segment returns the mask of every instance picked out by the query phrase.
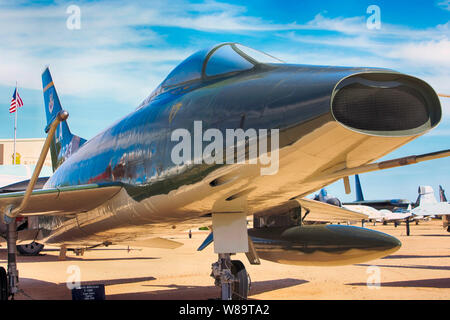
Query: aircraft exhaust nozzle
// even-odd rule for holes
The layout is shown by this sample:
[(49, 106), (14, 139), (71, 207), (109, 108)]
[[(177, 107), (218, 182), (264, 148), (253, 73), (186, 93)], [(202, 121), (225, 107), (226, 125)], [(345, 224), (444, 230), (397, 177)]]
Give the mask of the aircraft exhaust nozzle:
[(338, 82), (333, 91), (331, 99), (331, 110), (335, 120), (344, 126), (354, 131), (372, 135), (385, 136), (405, 136), (421, 134), (433, 128), (440, 122), (442, 114), (439, 98), (433, 89), (425, 82), (417, 78), (394, 72), (382, 72), (378, 71), (358, 73), (344, 78)]

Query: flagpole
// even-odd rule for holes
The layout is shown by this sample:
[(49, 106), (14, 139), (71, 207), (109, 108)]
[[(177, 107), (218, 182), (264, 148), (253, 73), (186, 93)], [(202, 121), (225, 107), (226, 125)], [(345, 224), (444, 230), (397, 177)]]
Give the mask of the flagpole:
[(17, 86), (17, 80), (16, 83), (16, 106), (15, 117), (14, 134), (14, 150), (13, 161), (13, 165), (17, 164), (16, 163), (16, 138), (17, 122), (17, 118), (18, 108), (17, 99), (18, 95)]

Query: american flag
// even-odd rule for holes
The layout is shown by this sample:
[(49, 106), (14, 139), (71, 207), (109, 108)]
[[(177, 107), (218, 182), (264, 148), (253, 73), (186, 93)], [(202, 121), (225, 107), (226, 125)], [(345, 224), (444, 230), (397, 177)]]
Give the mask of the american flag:
[(13, 95), (11, 102), (10, 108), (9, 109), (9, 113), (13, 113), (16, 112), (17, 108), (23, 106), (23, 102), (18, 93), (16, 88)]

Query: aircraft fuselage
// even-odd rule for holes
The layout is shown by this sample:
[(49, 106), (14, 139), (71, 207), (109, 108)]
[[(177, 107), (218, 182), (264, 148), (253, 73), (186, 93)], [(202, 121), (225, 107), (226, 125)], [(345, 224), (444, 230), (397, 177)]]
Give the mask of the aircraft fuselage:
[[(161, 223), (161, 228), (166, 228), (186, 220), (199, 218), (210, 212), (213, 204), (219, 199), (226, 198), (245, 191), (249, 205), (255, 211), (277, 205), (294, 197), (308, 194), (334, 181), (311, 179), (319, 174), (369, 163), (417, 137), (436, 125), (439, 120), (435, 110), (428, 110), (428, 122), (420, 126), (413, 124), (405, 128), (401, 111), (396, 114), (399, 118), (384, 127), (382, 122), (373, 124), (363, 117), (375, 115), (369, 111), (361, 117), (351, 105), (332, 109), (332, 100), (348, 88), (366, 90), (376, 87), (405, 86), (431, 97), (432, 93), (420, 80), (383, 69), (283, 65), (262, 65), (251, 70), (224, 77), (205, 79), (163, 89), (159, 94), (148, 99), (139, 108), (87, 142), (58, 168), (44, 187), (54, 187), (106, 182), (119, 182), (124, 184), (124, 191), (94, 211), (78, 213), (76, 219), (40, 217), (42, 228), (53, 231), (47, 240), (51, 242), (93, 240), (128, 237), (132, 225), (136, 235), (151, 232), (142, 225)], [(222, 164), (175, 165), (171, 159), (171, 152), (176, 142), (171, 140), (172, 131), (179, 128), (188, 129), (194, 137), (193, 121), (202, 121), (203, 129), (216, 128), (225, 135), (226, 129), (279, 129), (279, 168), (276, 175), (260, 175), (259, 165), (243, 164), (226, 165)], [(229, 177), (229, 181), (218, 185), (212, 182)], [(341, 115), (347, 111), (356, 114), (354, 118)], [(339, 96), (340, 100), (349, 98)]]

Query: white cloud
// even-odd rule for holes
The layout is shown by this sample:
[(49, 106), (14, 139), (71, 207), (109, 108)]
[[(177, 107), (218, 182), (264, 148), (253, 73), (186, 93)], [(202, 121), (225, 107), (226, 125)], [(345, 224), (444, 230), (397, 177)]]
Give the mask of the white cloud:
[[(448, 118), (449, 120), (450, 118), (450, 98), (440, 98), (443, 114), (443, 116)], [(448, 133), (448, 130), (447, 131)]]
[(450, 11), (450, 0), (445, 0), (438, 2), (438, 6), (445, 10)]
[(397, 45), (393, 44), (391, 50), (386, 51), (386, 56), (391, 58), (408, 60), (413, 63), (418, 63), (423, 66), (434, 66), (437, 68), (450, 68), (450, 43), (449, 39), (443, 39), (439, 41), (432, 40), (432, 41), (411, 42)]
[[(58, 2), (54, 5), (38, 6), (0, 5), (0, 85), (13, 85), (16, 77), (22, 87), (41, 89), (40, 73), (45, 65), (50, 64), (59, 91), (68, 94), (98, 95), (103, 94), (113, 95), (117, 99), (134, 102), (145, 97), (176, 64), (198, 48), (191, 39), (189, 44), (169, 48), (165, 35), (156, 33), (151, 27), (173, 27), (217, 33), (248, 34), (271, 32), (275, 36), (281, 36), (295, 43), (299, 41), (324, 46), (314, 51), (299, 51), (297, 47), (285, 50), (281, 48), (269, 52), (289, 62), (314, 64), (375, 66), (392, 68), (403, 72), (407, 70), (418, 76), (424, 75), (435, 80), (441, 91), (450, 91), (443, 83), (449, 83), (445, 70), (450, 66), (449, 43), (449, 23), (422, 30), (383, 23), (381, 30), (367, 30), (364, 16), (330, 18), (319, 12), (311, 21), (304, 23), (291, 22), (280, 24), (250, 15), (244, 6), (211, 1), (194, 4), (179, 0), (168, 6), (166, 2), (136, 3), (110, 2), (104, 4), (85, 2), (78, 2), (81, 9), (81, 30), (66, 29), (67, 8), (70, 3)], [(300, 36), (296, 33), (303, 31), (313, 32), (334, 31), (336, 35)], [(349, 48), (365, 51), (368, 55), (348, 54)], [(342, 47), (348, 51), (334, 51), (334, 47)]]
[[(450, 40), (449, 23), (422, 30), (413, 30), (406, 27), (383, 24), (382, 30), (363, 30), (359, 26), (363, 23), (362, 18), (338, 18), (330, 19), (318, 14), (310, 24), (318, 28), (338, 30), (337, 35), (313, 36), (305, 36), (293, 31), (278, 34), (290, 41), (314, 45), (314, 50), (294, 52), (289, 50), (279, 53), (280, 58), (290, 61), (309, 64), (320, 64), (350, 66), (360, 66), (383, 67), (392, 69), (418, 77), (426, 81), (439, 93), (450, 93), (450, 75), (448, 71), (450, 64)], [(443, 116), (450, 117), (450, 99), (442, 97)]]
[(77, 94), (83, 92), (87, 94), (99, 94), (107, 92), (126, 102), (131, 94), (135, 99), (137, 92), (144, 94), (141, 99), (153, 89), (176, 64), (199, 48), (181, 46), (171, 49), (161, 49), (161, 47), (168, 47), (164, 36), (151, 30), (151, 26), (164, 26), (216, 32), (243, 32), (269, 30), (278, 27), (262, 21), (259, 17), (245, 17), (245, 7), (210, 1), (199, 4), (190, 4), (183, 1), (177, 1), (168, 6), (165, 2), (133, 3), (112, 2), (104, 4), (81, 2), (79, 6), (81, 10), (81, 30), (70, 30), (66, 28), (67, 10), (68, 4), (60, 2), (56, 5), (38, 6), (25, 6), (0, 4), (0, 68), (0, 85), (13, 85), (16, 79), (24, 88), (41, 89), (40, 73), (45, 65), (50, 64), (53, 73), (61, 75), (57, 88), (67, 94)]

